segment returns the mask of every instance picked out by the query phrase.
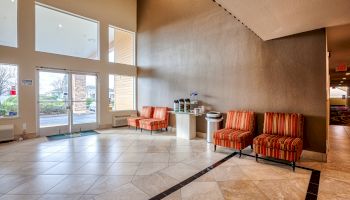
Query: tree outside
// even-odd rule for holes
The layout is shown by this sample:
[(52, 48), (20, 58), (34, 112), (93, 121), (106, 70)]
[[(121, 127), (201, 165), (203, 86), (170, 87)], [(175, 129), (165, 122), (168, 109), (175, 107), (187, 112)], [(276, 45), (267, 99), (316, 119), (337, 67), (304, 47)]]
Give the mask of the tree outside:
[(12, 65), (10, 65), (0, 64), (0, 117), (15, 116), (17, 115), (18, 109), (17, 85), (17, 67)]

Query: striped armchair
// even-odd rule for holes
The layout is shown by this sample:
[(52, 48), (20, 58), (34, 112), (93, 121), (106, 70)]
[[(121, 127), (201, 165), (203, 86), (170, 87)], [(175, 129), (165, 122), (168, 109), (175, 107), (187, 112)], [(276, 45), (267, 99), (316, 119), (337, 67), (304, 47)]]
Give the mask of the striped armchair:
[(142, 131), (143, 129), (151, 131), (151, 135), (153, 130), (160, 130), (164, 128), (167, 130), (169, 118), (168, 108), (166, 107), (155, 107), (153, 117), (149, 119), (142, 119), (139, 121), (141, 130)]
[(224, 129), (219, 130), (214, 133), (214, 151), (216, 151), (216, 145), (236, 149), (240, 151), (240, 158), (242, 153), (242, 149), (246, 148), (247, 146), (252, 145), (254, 128), (255, 126), (255, 116), (254, 112), (248, 111), (229, 111), (227, 114), (226, 124)]
[(256, 154), (256, 161), (258, 158), (258, 154), (278, 159), (286, 160), (292, 163), (293, 171), (295, 171), (295, 162), (299, 160), (302, 152), (303, 144), (303, 124), (304, 120), (303, 115), (295, 113), (272, 113), (266, 112), (264, 118), (264, 124), (263, 133), (255, 138), (253, 142), (254, 146), (254, 150)]
[(142, 111), (141, 109), (141, 113), (139, 117), (131, 117), (127, 118), (129, 128), (131, 126), (132, 126), (136, 128), (136, 130), (140, 127), (139, 122), (142, 119), (148, 119), (153, 117), (153, 112), (154, 108), (150, 106), (143, 106)]

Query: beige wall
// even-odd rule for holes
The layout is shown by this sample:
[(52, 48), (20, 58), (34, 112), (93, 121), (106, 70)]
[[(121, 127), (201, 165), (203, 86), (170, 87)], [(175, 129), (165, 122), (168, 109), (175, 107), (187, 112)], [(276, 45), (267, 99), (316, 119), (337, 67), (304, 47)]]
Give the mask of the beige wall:
[[(268, 111), (281, 112), (296, 112), (304, 114), (306, 118), (305, 122), (304, 149), (325, 153), (326, 147), (326, 47), (325, 30), (318, 30), (289, 37), (264, 42), (221, 8), (211, 1), (193, 0), (189, 4), (188, 0), (144, 0), (138, 2), (138, 28), (137, 47), (138, 57), (137, 61), (138, 69), (138, 107), (149, 105), (167, 106), (172, 107), (173, 100), (182, 97), (188, 97), (191, 91), (195, 90), (200, 93), (199, 99), (213, 110), (225, 112), (231, 109), (249, 109), (257, 112), (257, 134), (262, 132), (263, 113)], [(197, 119), (197, 131), (206, 132), (206, 121), (202, 118)]]
[(22, 133), (22, 124), (26, 123), (27, 127), (26, 132), (32, 133), (36, 132), (36, 99), (35, 86), (36, 82), (35, 78), (36, 72), (35, 68), (41, 66), (55, 68), (62, 68), (71, 70), (93, 72), (97, 72), (99, 77), (100, 109), (100, 127), (109, 127), (112, 122), (112, 113), (108, 111), (108, 74), (136, 75), (137, 71), (136, 67), (119, 64), (108, 63), (108, 25), (111, 25), (132, 31), (136, 31), (136, 10), (137, 0), (103, 0), (99, 1), (93, 0), (39, 0), (37, 1), (46, 4), (86, 17), (100, 21), (100, 61), (36, 52), (34, 51), (35, 47), (35, 23), (34, 0), (19, 0), (18, 7), (18, 42), (19, 48), (13, 48), (0, 46), (0, 63), (6, 63), (17, 64), (19, 67), (19, 82), (23, 79), (31, 79), (35, 82), (33, 86), (25, 86), (19, 85), (19, 117), (15, 119), (0, 119), (0, 124), (7, 124), (11, 123), (15, 124), (15, 130), (16, 134)]

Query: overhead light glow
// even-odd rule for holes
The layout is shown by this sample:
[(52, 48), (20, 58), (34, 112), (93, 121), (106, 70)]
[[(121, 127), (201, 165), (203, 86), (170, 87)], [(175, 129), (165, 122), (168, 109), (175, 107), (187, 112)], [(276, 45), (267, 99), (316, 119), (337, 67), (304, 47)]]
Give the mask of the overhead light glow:
[(344, 81), (340, 81), (340, 83), (344, 83)]
[(348, 73), (346, 73), (347, 76), (350, 75), (349, 71)]
[(58, 24), (58, 28), (62, 28), (64, 26), (62, 24)]
[(344, 80), (346, 80), (346, 77), (343, 77), (345, 78), (341, 78)]

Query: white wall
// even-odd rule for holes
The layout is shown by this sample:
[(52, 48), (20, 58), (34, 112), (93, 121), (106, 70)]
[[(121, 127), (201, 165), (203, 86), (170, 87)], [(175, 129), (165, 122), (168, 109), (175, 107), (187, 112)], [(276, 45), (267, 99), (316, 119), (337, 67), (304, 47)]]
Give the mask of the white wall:
[[(37, 0), (39, 2), (89, 18), (96, 20), (100, 22), (100, 61), (51, 54), (38, 52), (35, 52), (35, 0), (19, 0), (18, 7), (18, 48), (13, 48), (0, 46), (0, 63), (18, 64), (19, 74), (19, 117), (14, 119), (0, 119), (0, 124), (5, 124), (14, 123), (16, 135), (23, 133), (22, 124), (26, 123), (27, 126), (26, 133), (35, 133), (37, 129), (36, 102), (35, 83), (36, 67), (41, 66), (53, 68), (62, 68), (71, 70), (91, 72), (97, 72), (100, 78), (100, 127), (111, 127), (113, 113), (108, 111), (108, 73), (127, 75), (132, 75), (136, 76), (137, 72), (136, 67), (108, 62), (108, 26), (111, 25), (132, 31), (136, 31), (136, 18), (137, 0), (58, 0)], [(20, 83), (22, 79), (32, 79), (34, 82), (33, 86), (22, 86)]]

